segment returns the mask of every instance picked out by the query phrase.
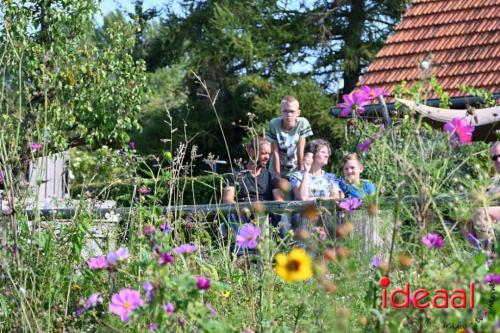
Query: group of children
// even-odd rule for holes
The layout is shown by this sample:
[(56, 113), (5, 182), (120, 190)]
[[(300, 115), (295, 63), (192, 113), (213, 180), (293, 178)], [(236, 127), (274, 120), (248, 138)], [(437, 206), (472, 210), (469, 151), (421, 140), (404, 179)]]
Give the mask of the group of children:
[(360, 179), (363, 171), (363, 166), (358, 155), (354, 153), (347, 155), (344, 160), (344, 179), (339, 179), (333, 174), (322, 170), (327, 164), (332, 150), (326, 140), (318, 139), (306, 142), (307, 138), (314, 134), (307, 119), (300, 116), (300, 107), (299, 102), (294, 96), (285, 96), (281, 102), (280, 111), (282, 115), (271, 120), (265, 137), (271, 144), (271, 152), (270, 169), (280, 177), (289, 180), (292, 188), (292, 192), (295, 200), (308, 200), (316, 198), (362, 198), (366, 195), (375, 193), (375, 186), (371, 181)]

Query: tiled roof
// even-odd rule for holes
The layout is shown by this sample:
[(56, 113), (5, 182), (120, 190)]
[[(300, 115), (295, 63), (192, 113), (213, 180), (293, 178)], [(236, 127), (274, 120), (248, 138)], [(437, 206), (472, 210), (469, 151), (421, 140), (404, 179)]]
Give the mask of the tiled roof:
[(431, 72), (443, 86), (444, 90), (452, 96), (461, 96), (465, 94), (457, 89), (460, 84), (485, 89), (491, 92), (500, 93), (500, 0), (414, 0), (412, 6), (408, 9), (403, 18), (367, 70), (359, 84), (383, 87), (392, 92), (394, 86), (404, 80), (410, 82), (420, 79), (421, 75), (419, 65), (425, 58), (432, 57)]

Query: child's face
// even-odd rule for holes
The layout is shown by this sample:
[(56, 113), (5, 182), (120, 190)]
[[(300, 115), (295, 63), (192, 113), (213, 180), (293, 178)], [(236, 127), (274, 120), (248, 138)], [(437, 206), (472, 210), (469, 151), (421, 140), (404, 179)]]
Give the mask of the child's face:
[(349, 180), (359, 180), (359, 178), (363, 170), (363, 167), (358, 161), (354, 160), (348, 160), (348, 161), (344, 163), (343, 172), (344, 170), (344, 176)]
[(299, 117), (300, 113), (299, 103), (297, 101), (287, 102), (286, 101), (281, 104), (281, 109), (282, 119), (287, 128), (292, 128), (295, 126), (297, 118)]

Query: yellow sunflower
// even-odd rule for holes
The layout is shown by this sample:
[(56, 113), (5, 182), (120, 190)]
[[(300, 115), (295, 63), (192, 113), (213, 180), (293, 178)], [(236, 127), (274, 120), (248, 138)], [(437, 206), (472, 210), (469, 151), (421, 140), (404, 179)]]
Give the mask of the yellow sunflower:
[(275, 271), (281, 278), (287, 282), (298, 281), (302, 281), (311, 278), (313, 274), (311, 257), (304, 250), (300, 248), (294, 248), (288, 255), (281, 253), (277, 254), (275, 258), (276, 262)]

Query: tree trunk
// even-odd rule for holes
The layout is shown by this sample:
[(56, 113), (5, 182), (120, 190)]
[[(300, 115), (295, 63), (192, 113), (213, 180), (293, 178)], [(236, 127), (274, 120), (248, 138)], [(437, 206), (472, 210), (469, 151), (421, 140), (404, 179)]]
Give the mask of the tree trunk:
[(343, 93), (350, 93), (355, 87), (359, 79), (361, 71), (361, 65), (360, 61), (361, 57), (359, 53), (363, 43), (362, 40), (363, 29), (366, 20), (365, 9), (365, 0), (351, 0), (351, 10), (348, 16), (349, 23), (344, 38), (345, 42), (344, 49), (344, 67), (343, 76), (344, 84)]

